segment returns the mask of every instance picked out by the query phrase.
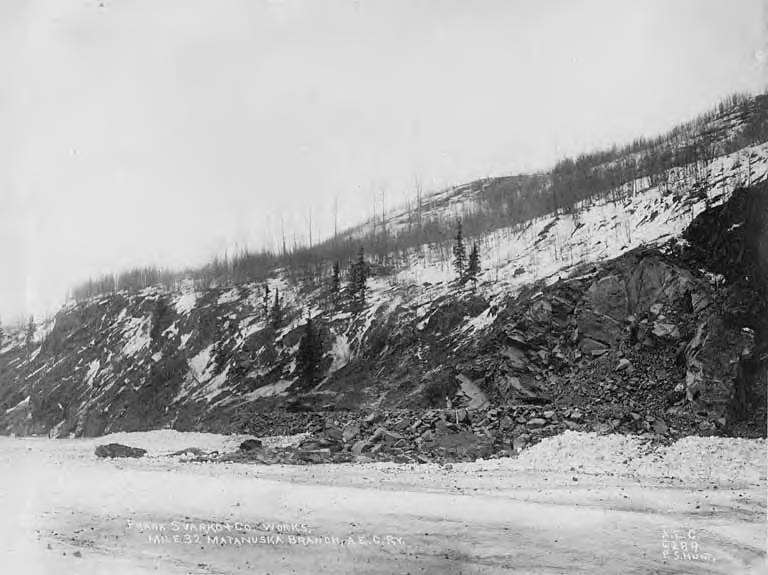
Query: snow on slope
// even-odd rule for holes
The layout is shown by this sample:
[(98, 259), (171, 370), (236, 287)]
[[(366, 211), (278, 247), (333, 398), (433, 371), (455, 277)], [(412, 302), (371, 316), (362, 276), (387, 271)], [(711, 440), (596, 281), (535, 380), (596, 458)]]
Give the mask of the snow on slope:
[(203, 399), (209, 402), (219, 393), (227, 380), (228, 366), (214, 376), (215, 365), (214, 360), (214, 343), (202, 350), (188, 361), (189, 371), (184, 384), (177, 394), (173, 401), (177, 402), (188, 398)]
[[(581, 263), (611, 259), (641, 245), (657, 244), (679, 235), (705, 208), (727, 201), (734, 189), (747, 183), (755, 184), (765, 180), (768, 169), (768, 144), (760, 144), (717, 158), (695, 173), (689, 169), (677, 168), (667, 171), (663, 184), (651, 185), (648, 178), (626, 183), (617, 190), (613, 201), (610, 194), (598, 199), (589, 199), (577, 205), (572, 213), (551, 214), (528, 222), (524, 225), (496, 230), (478, 240), (483, 270), (479, 280), (490, 293), (512, 292), (539, 279), (556, 280), (558, 276)], [(409, 265), (397, 273), (397, 281), (418, 284), (428, 283), (445, 285), (456, 277), (446, 247), (424, 246), (411, 254)]]

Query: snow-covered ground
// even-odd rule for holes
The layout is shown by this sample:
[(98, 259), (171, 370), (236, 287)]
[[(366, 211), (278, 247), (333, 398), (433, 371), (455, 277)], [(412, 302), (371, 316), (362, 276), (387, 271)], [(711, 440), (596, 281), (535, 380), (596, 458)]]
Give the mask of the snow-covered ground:
[[(452, 465), (357, 464), (305, 466), (185, 463), (166, 454), (190, 447), (212, 450), (233, 450), (243, 437), (158, 431), (79, 440), (0, 438), (0, 564), (3, 572), (31, 574), (256, 573), (762, 573), (765, 566), (766, 441), (692, 438), (655, 451), (635, 437), (570, 433), (541, 442), (517, 458)], [(138, 460), (98, 460), (93, 453), (94, 445), (114, 441), (148, 449), (148, 456)], [(276, 438), (268, 441), (287, 442), (297, 438)]]
[[(703, 166), (675, 168), (668, 171), (653, 185), (647, 177), (628, 182), (601, 198), (591, 198), (576, 205), (572, 213), (550, 214), (527, 222), (523, 225), (496, 230), (478, 239), (482, 270), (478, 284), (486, 283), (485, 292), (507, 294), (540, 279), (556, 280), (559, 275), (580, 264), (611, 259), (641, 245), (655, 245), (680, 235), (693, 219), (707, 208), (727, 201), (734, 190), (740, 186), (765, 181), (768, 174), (768, 144), (758, 144), (715, 159)], [(399, 271), (397, 277), (399, 282), (421, 284), (426, 282), (445, 285), (455, 277), (450, 246), (423, 246), (411, 254), (409, 263)], [(700, 196), (694, 193), (701, 187), (705, 187)]]

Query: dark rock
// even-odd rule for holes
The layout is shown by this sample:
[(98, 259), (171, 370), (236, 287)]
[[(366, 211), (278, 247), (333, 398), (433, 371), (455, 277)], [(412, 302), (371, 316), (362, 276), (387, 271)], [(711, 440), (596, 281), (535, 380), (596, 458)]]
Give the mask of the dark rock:
[(102, 458), (138, 458), (142, 457), (147, 453), (145, 449), (137, 448), (115, 443), (97, 446), (95, 450), (95, 456)]
[(342, 440), (346, 443), (348, 443), (359, 436), (360, 432), (360, 425), (356, 423), (351, 423), (344, 427), (342, 434)]
[(296, 453), (299, 460), (312, 463), (326, 463), (331, 462), (331, 449), (317, 449), (313, 450), (300, 450)]
[(652, 425), (654, 432), (659, 435), (665, 435), (668, 431), (668, 427), (665, 422), (660, 420), (656, 420)]
[(341, 443), (343, 440), (343, 433), (341, 429), (335, 426), (328, 426), (322, 431), (321, 435), (326, 439), (334, 442)]
[(435, 433), (431, 430), (427, 429), (420, 437), (420, 439), (424, 442), (432, 441), (434, 439)]
[(371, 445), (367, 440), (363, 440), (361, 439), (354, 443), (350, 450), (351, 453), (355, 455), (359, 455), (368, 449), (370, 449)]
[(189, 456), (200, 457), (205, 455), (205, 453), (202, 449), (195, 447), (190, 447), (173, 452), (168, 455), (171, 456)]
[(239, 449), (242, 451), (249, 451), (263, 448), (263, 444), (261, 440), (252, 438), (244, 441), (240, 444)]
[(490, 443), (469, 431), (463, 431), (453, 434), (436, 436), (435, 440), (430, 447), (441, 451), (448, 455), (463, 458), (474, 459), (478, 457), (484, 457), (490, 454), (491, 450)]
[(300, 450), (313, 451), (327, 449), (334, 452), (343, 450), (343, 445), (341, 441), (330, 437), (316, 437), (314, 438), (309, 438), (301, 442), (299, 446)]
[(499, 422), (499, 428), (503, 431), (508, 431), (514, 428), (515, 422), (510, 417), (505, 415)]

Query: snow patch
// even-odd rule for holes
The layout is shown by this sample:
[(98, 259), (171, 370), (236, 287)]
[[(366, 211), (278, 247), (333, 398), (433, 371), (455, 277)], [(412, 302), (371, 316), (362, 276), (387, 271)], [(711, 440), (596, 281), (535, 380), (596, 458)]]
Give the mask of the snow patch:
[(496, 318), (496, 314), (491, 313), (491, 308), (489, 307), (480, 314), (469, 321), (467, 323), (461, 330), (463, 332), (471, 329), (474, 331), (479, 331), (493, 324)]
[(125, 329), (123, 339), (127, 341), (122, 350), (123, 355), (130, 357), (134, 355), (143, 349), (149, 346), (151, 342), (150, 333), (151, 318), (149, 316), (142, 318), (138, 318), (132, 317), (128, 325)]
[(209, 366), (214, 345), (211, 344), (188, 361), (189, 365), (190, 371), (193, 376), (198, 382), (203, 383), (207, 382), (210, 377), (210, 373)]
[(249, 400), (254, 400), (260, 398), (277, 396), (282, 393), (292, 385), (291, 381), (281, 380), (275, 383), (266, 385), (255, 390), (249, 393), (244, 397)]
[(188, 334), (183, 334), (180, 339), (181, 339), (179, 347), (181, 349), (185, 347), (192, 334), (190, 333), (186, 333)]
[(331, 353), (333, 357), (332, 363), (329, 370), (329, 374), (333, 373), (347, 365), (351, 357), (351, 348), (348, 338), (343, 334), (337, 336), (332, 344)]
[(23, 408), (27, 407), (30, 403), (31, 396), (27, 396), (24, 400), (20, 401), (17, 405), (7, 409), (5, 413), (8, 414)]
[(186, 315), (190, 313), (195, 306), (199, 295), (193, 291), (186, 291), (177, 297), (174, 303), (176, 311), (181, 315)]
[(89, 370), (86, 375), (85, 384), (92, 387), (94, 379), (98, 373), (100, 366), (100, 360), (96, 359), (89, 363)]
[(163, 336), (169, 339), (171, 339), (177, 335), (178, 333), (178, 328), (176, 323), (173, 323), (172, 325), (165, 329), (162, 333)]
[(222, 305), (235, 302), (239, 299), (239, 294), (237, 288), (233, 288), (223, 293), (217, 298), (217, 305)]

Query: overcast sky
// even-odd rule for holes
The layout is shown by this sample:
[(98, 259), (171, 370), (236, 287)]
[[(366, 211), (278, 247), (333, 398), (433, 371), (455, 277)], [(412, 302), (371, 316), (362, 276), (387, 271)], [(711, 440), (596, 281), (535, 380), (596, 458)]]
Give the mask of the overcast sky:
[(281, 216), (289, 233), (304, 237), (311, 209), (316, 235), (332, 231), (332, 203), (338, 197), (341, 223), (352, 224), (369, 216), (373, 193), (384, 191), (390, 206), (412, 193), (414, 178), (420, 178), (428, 192), (477, 177), (545, 168), (564, 155), (657, 133), (706, 109), (731, 92), (763, 90), (766, 85), (766, 16), (761, 0), (660, 0), (656, 1), (370, 0), (0, 0), (0, 313), (6, 321), (23, 314), (50, 312), (73, 284), (98, 274), (145, 264), (183, 266), (200, 264), (236, 245), (259, 247), (279, 234)]

